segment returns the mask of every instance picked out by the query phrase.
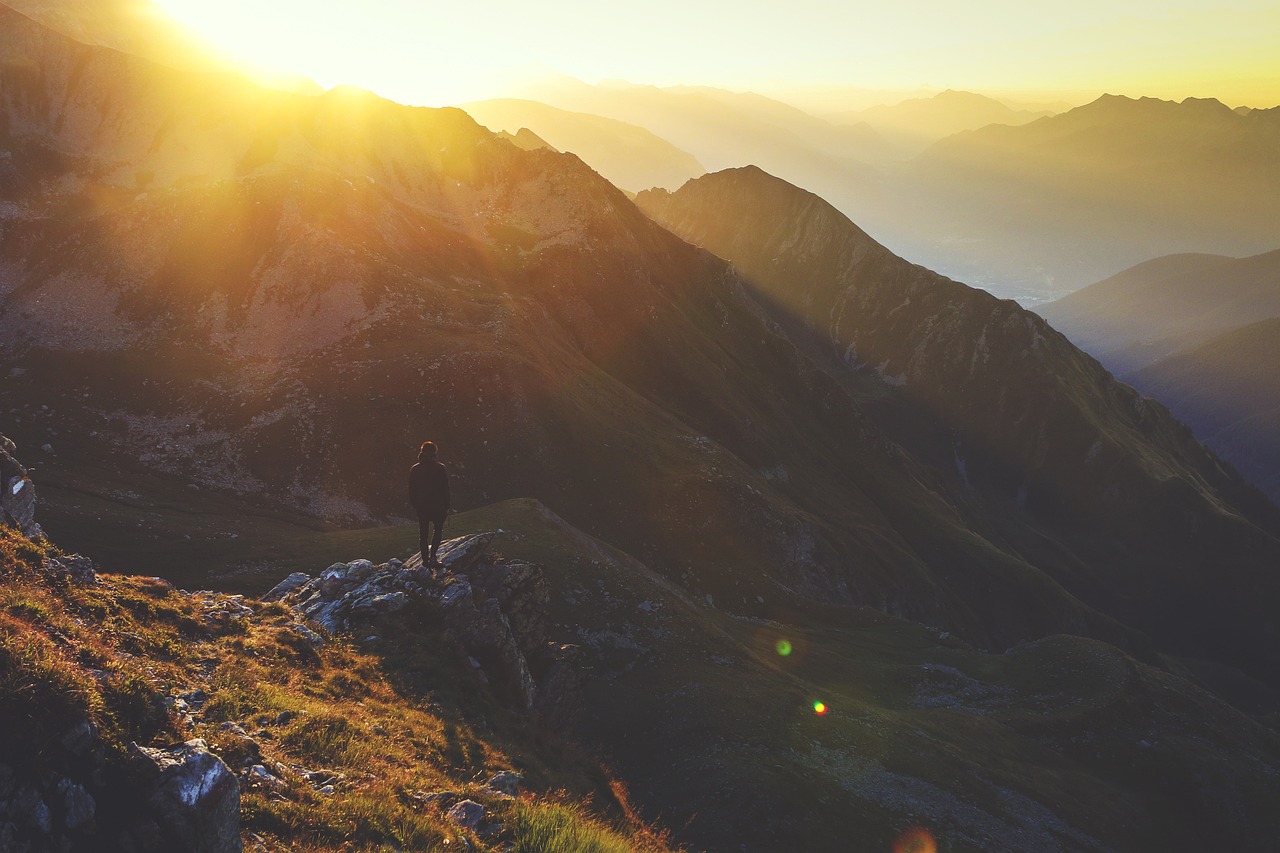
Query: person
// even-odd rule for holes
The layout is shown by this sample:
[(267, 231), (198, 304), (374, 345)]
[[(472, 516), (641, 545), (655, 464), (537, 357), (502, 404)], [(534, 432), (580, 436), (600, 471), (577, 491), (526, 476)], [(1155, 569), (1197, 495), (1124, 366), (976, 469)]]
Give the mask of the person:
[[(440, 566), (437, 555), (442, 539), (443, 524), (450, 508), (450, 491), (447, 468), (437, 460), (438, 448), (432, 441), (425, 441), (420, 445), (417, 463), (411, 467), (409, 477), (409, 491), (410, 501), (417, 514), (420, 530), (420, 548), (423, 565), (433, 567)], [(430, 531), (434, 525), (434, 534)]]

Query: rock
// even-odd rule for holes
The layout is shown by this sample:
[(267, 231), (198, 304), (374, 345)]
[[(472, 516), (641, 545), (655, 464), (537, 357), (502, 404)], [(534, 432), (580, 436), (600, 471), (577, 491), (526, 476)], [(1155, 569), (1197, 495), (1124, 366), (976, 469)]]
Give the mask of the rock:
[(149, 814), (158, 826), (170, 848), (198, 853), (239, 853), (242, 849), (239, 831), (239, 784), (234, 774), (217, 756), (209, 752), (204, 741), (197, 739), (169, 749), (152, 749), (131, 744), (130, 749), (141, 783), (150, 793), (146, 798)]
[(447, 815), (453, 822), (462, 827), (473, 830), (484, 818), (485, 809), (482, 805), (471, 800), (465, 799), (455, 804), (448, 810)]
[(396, 612), (408, 605), (408, 596), (403, 592), (396, 592), (371, 594), (359, 599), (352, 606), (353, 613), (357, 611), (366, 611), (361, 614), (364, 618), (369, 618), (369, 610), (375, 615)]
[(465, 608), (472, 603), (472, 588), (466, 580), (458, 579), (446, 586), (438, 601), (442, 607), (452, 610)]
[(49, 574), (55, 577), (63, 577), (72, 582), (81, 585), (91, 585), (96, 583), (95, 563), (89, 558), (79, 554), (73, 554), (57, 557), (47, 557), (44, 564), (44, 570)]
[(325, 641), (322, 636), (308, 627), (300, 623), (291, 623), (284, 629), (295, 634), (302, 638), (310, 648), (316, 649), (323, 645)]
[(551, 728), (569, 728), (576, 722), (581, 711), (581, 690), (586, 677), (580, 648), (575, 645), (549, 644), (541, 657), (547, 663), (540, 676), (539, 688), (535, 698), (534, 710), (539, 722)]
[(501, 771), (490, 778), (487, 784), (488, 788), (498, 793), (512, 797), (516, 796), (523, 778), (520, 774), (513, 771)]
[(35, 502), (35, 489), (30, 479), (28, 470), (15, 458), (16, 447), (10, 439), (4, 438), (0, 451), (0, 522), (11, 524), (28, 536), (34, 535), (38, 529), (34, 522)]
[(98, 728), (92, 721), (85, 719), (71, 726), (59, 739), (62, 746), (68, 754), (74, 757), (82, 757), (88, 754), (97, 743)]
[(13, 798), (10, 813), (19, 825), (24, 825), (30, 829), (42, 835), (48, 835), (52, 829), (52, 819), (48, 805), (33, 786), (28, 785), (20, 789)]
[(410, 794), (410, 798), (423, 805), (436, 805), (442, 808), (446, 808), (461, 798), (461, 794), (453, 791), (442, 791), (426, 792), (418, 791)]
[(282, 710), (273, 721), (275, 725), (284, 725), (291, 721), (296, 716), (295, 712), (288, 710)]
[(246, 775), (248, 780), (252, 783), (262, 785), (273, 790), (281, 789), (285, 787), (285, 783), (280, 779), (269, 771), (261, 764), (254, 764), (249, 769)]
[(65, 779), (58, 785), (58, 791), (62, 794), (63, 804), (64, 825), (68, 831), (76, 831), (91, 821), (95, 815), (96, 804), (94, 799), (83, 786)]
[(270, 602), (282, 600), (290, 592), (307, 583), (311, 580), (311, 576), (301, 572), (296, 572), (291, 574), (261, 597), (261, 600)]

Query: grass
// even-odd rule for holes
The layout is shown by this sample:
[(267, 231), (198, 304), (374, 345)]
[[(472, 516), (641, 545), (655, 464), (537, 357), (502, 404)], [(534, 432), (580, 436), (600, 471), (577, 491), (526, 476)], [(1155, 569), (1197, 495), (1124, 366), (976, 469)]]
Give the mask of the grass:
[[(589, 759), (487, 696), (436, 624), (421, 613), (405, 611), (398, 642), (373, 655), (337, 637), (314, 650), (288, 628), (295, 618), (287, 606), (244, 600), (256, 612), (247, 618), (211, 622), (206, 613), (228, 603), (225, 593), (184, 594), (153, 578), (103, 574), (92, 586), (73, 585), (44, 573), (41, 563), (55, 549), (0, 528), (0, 752), (35, 776), (72, 772), (47, 745), (81, 720), (97, 726), (109, 762), (121, 763), (128, 743), (162, 746), (200, 736), (237, 773), (260, 763), (278, 780), (265, 786), (242, 775), (242, 830), (269, 850), (352, 851), (463, 849), (616, 850), (670, 850), (652, 830), (617, 808), (609, 778)], [(480, 833), (462, 829), (421, 795), (436, 790), (475, 800), (487, 808)], [(523, 772), (528, 789), (518, 803), (483, 786), (489, 775), (509, 768)], [(208, 699), (190, 715), (167, 709), (165, 700), (200, 689)], [(522, 815), (557, 814), (556, 832), (531, 829), (528, 843)], [(303, 773), (319, 771), (334, 787), (323, 794)], [(102, 818), (103, 833), (110, 832), (111, 817)], [(597, 793), (604, 809), (590, 805)]]

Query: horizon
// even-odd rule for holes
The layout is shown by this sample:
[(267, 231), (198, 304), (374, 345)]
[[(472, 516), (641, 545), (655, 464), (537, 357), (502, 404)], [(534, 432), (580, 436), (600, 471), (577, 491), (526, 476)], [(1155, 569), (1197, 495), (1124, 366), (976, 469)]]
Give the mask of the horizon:
[(260, 71), (302, 75), (325, 89), (352, 84), (404, 104), (439, 107), (510, 95), (534, 78), (560, 74), (594, 85), (615, 81), (663, 87), (686, 85), (761, 93), (819, 113), (856, 109), (954, 90), (975, 92), (1006, 101), (1080, 105), (1107, 93), (1181, 101), (1187, 97), (1214, 98), (1234, 107), (1268, 108), (1280, 104), (1280, 77), (1272, 55), (1280, 37), (1280, 6), (1255, 0), (1218, 10), (1202, 0), (1160, 4), (1145, 0), (1056, 11), (1008, 9), (995, 0), (957, 10), (927, 2), (871, 11), (860, 7), (825, 8), (821, 2), (744, 14), (714, 5), (696, 10), (649, 6), (644, 13), (617, 9), (604, 18), (572, 0), (532, 10), (507, 2), (478, 13), (465, 9), (428, 9), (398, 0), (307, 5), (290, 1), (266, 6), (235, 0), (212, 7), (190, 0), (155, 0), (161, 11), (229, 58)]

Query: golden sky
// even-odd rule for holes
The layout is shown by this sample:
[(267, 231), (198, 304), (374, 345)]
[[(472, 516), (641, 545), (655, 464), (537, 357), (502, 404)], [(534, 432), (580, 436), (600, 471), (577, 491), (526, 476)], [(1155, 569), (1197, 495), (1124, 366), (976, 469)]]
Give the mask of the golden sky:
[(957, 88), (1014, 96), (1019, 93), (1087, 100), (1103, 92), (1171, 98), (1216, 97), (1232, 105), (1280, 105), (1280, 1), (1228, 0), (1225, 6), (1202, 0), (1077, 0), (1073, 3), (1039, 4), (1016, 0), (829, 2), (818, 0), (759, 3), (723, 0), (663, 0), (610, 4), (577, 0), (492, 0), (462, 4), (401, 0), (157, 0), (170, 14), (238, 58), (262, 66), (305, 74), (324, 86), (355, 84), (401, 102), (439, 106), (503, 94), (503, 83), (536, 68), (550, 69), (591, 82), (612, 78), (661, 85), (688, 84), (778, 92), (791, 88), (842, 86), (896, 90)]

